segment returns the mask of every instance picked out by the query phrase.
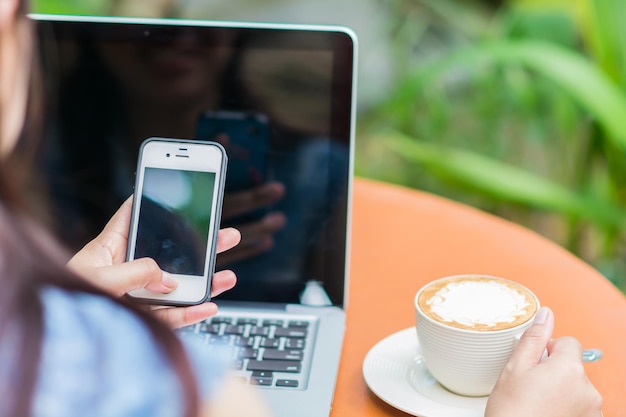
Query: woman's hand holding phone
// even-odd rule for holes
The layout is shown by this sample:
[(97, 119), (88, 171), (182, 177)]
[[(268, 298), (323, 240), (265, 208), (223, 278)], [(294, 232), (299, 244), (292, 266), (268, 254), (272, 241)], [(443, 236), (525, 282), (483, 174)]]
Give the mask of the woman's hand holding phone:
[[(174, 290), (177, 284), (168, 273), (163, 272), (152, 259), (146, 258), (125, 262), (132, 203), (132, 197), (127, 199), (98, 236), (77, 253), (68, 263), (69, 267), (96, 286), (116, 297), (120, 297), (133, 290), (144, 288), (149, 290), (166, 294)], [(213, 303), (209, 302), (197, 305), (184, 307), (169, 307), (155, 308), (153, 312), (173, 327), (180, 327), (196, 323), (214, 315), (217, 311), (217, 306)], [(235, 274), (230, 270), (215, 272), (212, 280), (211, 297), (216, 296), (234, 287), (236, 280)], [(219, 230), (217, 252), (224, 252), (236, 246), (242, 238), (238, 230), (231, 228)]]

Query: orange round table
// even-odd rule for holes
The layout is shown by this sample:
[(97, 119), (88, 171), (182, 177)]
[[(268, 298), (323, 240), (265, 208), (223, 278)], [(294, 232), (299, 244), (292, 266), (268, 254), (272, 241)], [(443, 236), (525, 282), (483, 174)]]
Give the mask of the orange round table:
[(605, 355), (599, 362), (585, 364), (589, 377), (604, 397), (604, 417), (626, 417), (626, 297), (593, 268), (554, 243), (523, 227), (464, 205), (423, 192), (363, 179), (355, 179), (353, 194), (350, 276), (347, 310), (347, 327), (331, 417), (407, 416), (376, 397), (368, 388), (362, 375), (362, 363), (369, 349), (386, 336), (414, 325), (413, 297), (418, 289), (428, 281), (444, 276), (462, 273), (481, 273), (505, 277), (523, 283), (537, 294), (542, 304), (552, 307), (556, 318), (555, 336), (572, 335), (579, 339), (585, 348), (600, 348)]

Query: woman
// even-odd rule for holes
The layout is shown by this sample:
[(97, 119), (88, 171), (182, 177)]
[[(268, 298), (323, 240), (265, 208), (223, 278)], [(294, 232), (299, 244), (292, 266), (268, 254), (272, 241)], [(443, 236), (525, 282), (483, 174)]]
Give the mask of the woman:
[[(64, 264), (65, 254), (50, 237), (27, 216), (19, 197), (19, 183), (9, 158), (25, 125), (25, 114), (38, 102), (28, 94), (37, 90), (28, 88), (32, 41), (24, 0), (0, 0), (0, 192), (0, 382), (0, 416), (133, 416), (264, 415), (266, 411), (250, 392), (241, 393), (233, 385), (220, 383), (222, 368), (217, 358), (204, 357), (191, 345), (186, 348), (164, 323), (145, 311), (116, 299), (131, 289), (145, 287), (155, 291), (169, 292), (177, 285), (150, 260), (122, 263), (127, 236), (129, 201), (122, 207), (97, 238), (69, 261), (69, 268)], [(541, 308), (535, 323), (523, 337), (489, 400), (486, 417), (542, 416), (547, 417), (601, 417), (601, 399), (582, 369), (580, 344), (572, 338), (551, 339), (554, 320), (549, 309)], [(215, 313), (215, 306), (208, 304), (182, 309), (157, 310), (161, 318), (175, 325), (189, 324)], [(231, 229), (220, 232), (219, 250), (224, 251), (236, 245), (241, 237), (237, 231)], [(225, 271), (214, 275), (216, 293), (232, 288), (235, 279), (232, 273)], [(548, 358), (540, 359), (547, 348)]]

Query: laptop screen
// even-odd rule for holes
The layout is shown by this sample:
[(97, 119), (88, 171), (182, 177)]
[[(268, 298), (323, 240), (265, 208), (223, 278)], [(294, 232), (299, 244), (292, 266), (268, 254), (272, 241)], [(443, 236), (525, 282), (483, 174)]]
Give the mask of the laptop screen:
[(62, 242), (75, 251), (96, 235), (133, 189), (139, 144), (148, 137), (171, 137), (215, 140), (224, 144), (229, 157), (222, 225), (240, 228), (243, 238), (240, 246), (217, 257), (217, 269), (233, 269), (238, 277), (237, 287), (219, 297), (225, 300), (297, 303), (307, 283), (320, 283), (333, 305), (342, 305), (344, 299), (349, 179), (351, 175), (354, 43), (350, 34), (339, 29), (279, 26), (215, 24), (195, 22), (117, 19), (93, 19), (89, 21), (34, 16), (38, 23), (48, 116), (39, 166), (50, 191), (52, 218), (59, 220), (55, 229)]

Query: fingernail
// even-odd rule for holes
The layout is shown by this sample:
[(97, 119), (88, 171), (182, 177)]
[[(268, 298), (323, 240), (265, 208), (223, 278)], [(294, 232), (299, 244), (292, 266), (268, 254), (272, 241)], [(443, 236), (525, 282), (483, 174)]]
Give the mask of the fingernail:
[(546, 321), (549, 313), (549, 309), (546, 307), (541, 307), (537, 312), (534, 320), (534, 324), (544, 324)]
[(232, 238), (239, 238), (241, 237), (241, 233), (240, 230), (233, 227), (230, 227), (226, 229)]
[(167, 287), (173, 289), (177, 287), (178, 283), (176, 279), (168, 273), (167, 272), (163, 272), (162, 277), (162, 284)]

